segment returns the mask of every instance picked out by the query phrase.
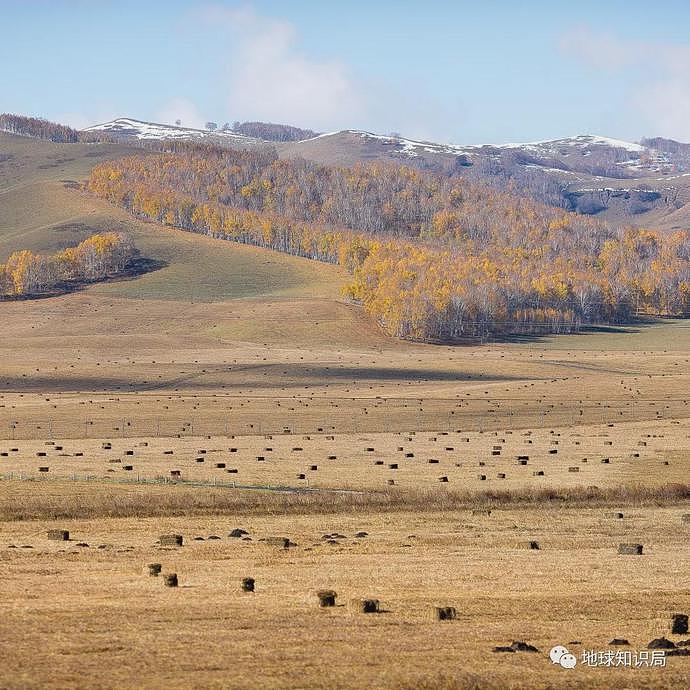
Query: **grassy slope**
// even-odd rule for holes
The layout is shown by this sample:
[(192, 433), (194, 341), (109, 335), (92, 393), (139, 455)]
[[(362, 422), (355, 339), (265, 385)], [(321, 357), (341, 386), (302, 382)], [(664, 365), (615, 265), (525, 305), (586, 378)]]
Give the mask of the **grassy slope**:
[(338, 293), (338, 284), (347, 278), (337, 268), (250, 247), (245, 247), (179, 232), (132, 219), (126, 214), (65, 185), (65, 180), (82, 180), (98, 160), (132, 153), (127, 146), (95, 145), (60, 145), (3, 134), (0, 138), (0, 152), (15, 156), (0, 165), (0, 260), (22, 247), (45, 253), (76, 243), (93, 232), (105, 229), (121, 230), (130, 233), (144, 256), (166, 264), (166, 268), (130, 282), (92, 288), (98, 292), (128, 297), (206, 301), (236, 298), (274, 296), (335, 298)]

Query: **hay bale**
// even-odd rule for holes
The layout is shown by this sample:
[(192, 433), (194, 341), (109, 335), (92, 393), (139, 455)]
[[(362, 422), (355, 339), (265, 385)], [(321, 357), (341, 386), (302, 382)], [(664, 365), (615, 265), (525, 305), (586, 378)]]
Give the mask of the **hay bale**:
[(611, 646), (629, 646), (629, 643), (630, 644), (628, 640), (624, 638), (613, 638), (608, 644)]
[(388, 466), (389, 469), (393, 470), (397, 470), (398, 468), (398, 463), (390, 463)]
[(164, 585), (167, 587), (178, 587), (178, 577), (176, 573), (172, 573), (164, 575)]
[(446, 621), (455, 620), (457, 617), (457, 612), (454, 607), (446, 606), (432, 606), (430, 613), (432, 620), (437, 621)]
[(623, 519), (625, 515), (621, 512), (605, 512), (604, 515), (605, 517), (615, 519)]
[(269, 536), (259, 540), (270, 546), (279, 546), (286, 549), (297, 545), (288, 538), (280, 536)]
[(532, 476), (539, 477), (539, 476), (543, 476), (545, 475), (544, 471), (540, 470), (538, 471), (534, 471), (532, 474)]
[(618, 554), (625, 555), (643, 555), (643, 544), (627, 543), (621, 543), (618, 547)]
[(36, 453), (37, 458), (38, 457), (46, 457), (47, 455), (47, 453), (42, 451), (40, 451)]
[(179, 478), (181, 477), (181, 470), (170, 470), (170, 474), (172, 477)]
[(39, 473), (45, 473), (49, 472), (49, 467), (47, 466), (42, 466), (38, 468)]
[(690, 524), (690, 514), (683, 514), (681, 517), (681, 522)]
[(478, 474), (478, 479), (482, 481), (485, 481), (487, 479), (486, 475), (482, 474), (480, 474), (479, 476)]
[(675, 649), (676, 647), (675, 643), (671, 641), (664, 637), (660, 637), (662, 638), (657, 638), (650, 641), (647, 646), (648, 649)]
[(498, 479), (506, 479), (506, 474), (504, 473), (498, 473), (497, 476)]
[(439, 482), (443, 483), (447, 483), (448, 481), (448, 477), (446, 476), (440, 476), (439, 478)]
[(246, 577), (241, 579), (241, 590), (244, 592), (255, 592), (255, 579), (250, 577)]
[(529, 550), (540, 550), (540, 546), (538, 542), (538, 541), (533, 540), (529, 540), (526, 545)]
[(349, 601), (349, 609), (356, 613), (362, 613), (366, 614), (373, 613), (380, 613), (380, 604), (378, 599), (361, 599), (357, 598)]
[(178, 534), (166, 534), (159, 537), (159, 544), (163, 546), (183, 546), (183, 536)]
[(316, 471), (318, 470), (318, 466), (316, 465), (311, 465), (309, 469), (311, 470), (309, 471)]
[(64, 541), (69, 541), (69, 531), (61, 529), (52, 529), (47, 531), (47, 537), (49, 540)]
[(568, 467), (568, 472), (571, 473), (578, 473), (580, 470), (581, 469), (577, 466), (570, 466), (572, 467)]
[(477, 516), (478, 516), (482, 515), (487, 516), (491, 515), (492, 510), (489, 508), (478, 508), (472, 510), (472, 515)]
[(161, 573), (162, 569), (162, 565), (159, 563), (153, 563), (148, 565), (148, 572), (149, 576), (156, 577)]
[(228, 535), (229, 537), (234, 538), (241, 538), (249, 533), (245, 530), (240, 528), (234, 528)]
[(688, 629), (689, 619), (688, 615), (680, 613), (676, 613), (672, 615), (672, 619), (671, 630), (672, 634), (683, 635), (688, 633)]
[(223, 469), (226, 468), (226, 463), (222, 462), (217, 462), (219, 463), (215, 463), (215, 467), (219, 469)]
[(335, 607), (337, 594), (334, 590), (320, 590), (316, 593), (319, 600), (319, 607)]
[(128, 471), (133, 471), (133, 466), (131, 465), (124, 465), (123, 468), (123, 470)]

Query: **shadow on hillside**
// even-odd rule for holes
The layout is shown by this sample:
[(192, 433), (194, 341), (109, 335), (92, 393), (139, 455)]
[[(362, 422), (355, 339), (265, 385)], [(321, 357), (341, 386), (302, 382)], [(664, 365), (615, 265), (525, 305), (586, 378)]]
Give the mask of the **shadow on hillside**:
[[(640, 333), (646, 327), (663, 323), (658, 319), (640, 319), (631, 324), (611, 325), (601, 325), (583, 326), (577, 331), (566, 333), (511, 333), (500, 335), (496, 335), (484, 340), (484, 344), (539, 344), (560, 336), (568, 336), (572, 337), (598, 335), (613, 334), (623, 335)], [(480, 338), (474, 340), (455, 344), (480, 344)]]
[[(529, 377), (469, 374), (461, 371), (456, 372), (434, 369), (430, 370), (375, 367), (359, 367), (328, 368), (321, 366), (310, 367), (304, 364), (272, 364), (241, 367), (233, 367), (231, 371), (225, 366), (213, 368), (206, 365), (198, 370), (176, 376), (173, 371), (164, 379), (150, 380), (159, 369), (138, 372), (139, 376), (129, 377), (124, 374), (127, 368), (123, 367), (123, 375), (101, 375), (47, 376), (35, 373), (24, 376), (0, 377), (0, 391), (6, 392), (17, 391), (42, 393), (52, 391), (107, 391), (140, 392), (180, 390), (225, 390), (226, 392), (269, 389), (274, 390), (279, 386), (297, 385), (305, 389), (330, 385), (405, 382), (450, 382), (473, 381), (480, 383), (522, 380)], [(188, 368), (189, 364), (181, 363), (177, 366)], [(168, 364), (162, 370), (171, 371)]]

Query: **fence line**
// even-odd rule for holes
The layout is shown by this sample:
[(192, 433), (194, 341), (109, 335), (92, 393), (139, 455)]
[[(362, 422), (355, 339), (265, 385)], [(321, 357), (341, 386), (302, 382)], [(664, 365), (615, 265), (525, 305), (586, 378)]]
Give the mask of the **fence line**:
[(307, 487), (298, 487), (278, 485), (265, 485), (239, 484), (235, 481), (227, 482), (215, 479), (211, 480), (195, 480), (173, 479), (166, 477), (145, 477), (119, 478), (103, 477), (95, 475), (73, 473), (68, 475), (39, 477), (21, 472), (7, 472), (0, 474), (0, 481), (56, 482), (72, 481), (77, 482), (89, 482), (128, 485), (172, 485), (188, 487), (267, 491), (282, 493), (333, 493), (362, 494), (366, 492), (356, 490)]

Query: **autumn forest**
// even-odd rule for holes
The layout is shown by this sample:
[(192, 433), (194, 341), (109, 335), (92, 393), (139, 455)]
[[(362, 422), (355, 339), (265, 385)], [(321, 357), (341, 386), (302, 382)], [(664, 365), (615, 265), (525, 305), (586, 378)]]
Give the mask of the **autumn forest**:
[(402, 166), (372, 163), (346, 168), (328, 167), (299, 159), (281, 160), (271, 150), (231, 151), (210, 146), (177, 146), (174, 150), (146, 156), (134, 156), (102, 164), (93, 170), (87, 186), (92, 192), (144, 218), (197, 233), (250, 244), (344, 266), (353, 275), (344, 295), (360, 303), (389, 333), (402, 338), (439, 341), (513, 333), (571, 332), (588, 323), (626, 323), (643, 314), (682, 315), (690, 309), (690, 236), (686, 231), (667, 234), (635, 228), (612, 228), (594, 218), (566, 212), (482, 184)]

